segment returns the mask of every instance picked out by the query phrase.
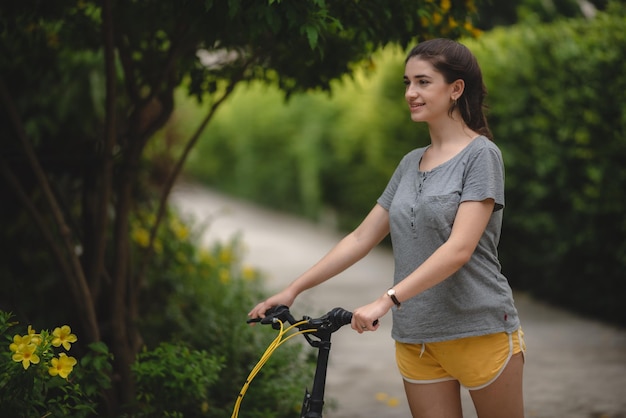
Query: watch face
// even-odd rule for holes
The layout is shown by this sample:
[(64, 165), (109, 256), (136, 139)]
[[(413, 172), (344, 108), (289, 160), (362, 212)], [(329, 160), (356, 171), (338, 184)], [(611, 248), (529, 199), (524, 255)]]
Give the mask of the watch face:
[(388, 295), (390, 296), (395, 295), (395, 290), (393, 289), (389, 289), (387, 292)]

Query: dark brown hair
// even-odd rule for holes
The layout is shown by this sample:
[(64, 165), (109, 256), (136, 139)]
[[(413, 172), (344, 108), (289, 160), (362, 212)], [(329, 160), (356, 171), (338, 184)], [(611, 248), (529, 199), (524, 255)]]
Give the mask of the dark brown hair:
[(449, 109), (450, 115), (457, 106), (463, 119), (469, 128), (489, 139), (493, 139), (485, 114), (484, 98), (488, 95), (483, 80), (481, 70), (475, 57), (467, 47), (455, 41), (447, 39), (433, 39), (420, 43), (410, 51), (405, 62), (412, 58), (417, 58), (429, 62), (436, 70), (442, 74), (447, 83), (451, 83), (459, 79), (463, 80), (465, 84), (464, 92)]

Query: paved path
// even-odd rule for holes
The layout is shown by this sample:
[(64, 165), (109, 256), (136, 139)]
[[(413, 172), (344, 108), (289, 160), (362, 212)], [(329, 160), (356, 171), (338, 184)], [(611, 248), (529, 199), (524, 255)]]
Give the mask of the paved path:
[[(516, 293), (515, 298), (525, 332), (528, 347), (524, 386), (527, 417), (548, 418), (626, 418), (626, 330), (621, 330), (558, 310), (536, 301), (524, 294)], [(320, 258), (342, 237), (334, 231), (294, 217), (268, 210), (193, 185), (180, 185), (173, 191), (172, 202), (184, 212), (200, 222), (211, 222), (204, 238), (206, 243), (229, 239), (239, 233), (246, 247), (246, 262), (262, 270), (266, 275), (269, 289), (279, 289)], [(325, 414), (325, 418), (389, 418), (410, 417), (404, 396), (401, 380), (395, 366), (392, 341), (390, 337), (390, 317), (386, 316), (378, 331), (359, 335), (346, 328), (334, 334), (327, 383), (327, 404), (336, 405)], [(321, 314), (337, 306), (351, 310), (371, 301), (387, 288), (391, 281), (393, 262), (390, 250), (378, 247), (365, 259), (336, 278), (300, 296), (292, 308), (294, 316)], [(468, 395), (464, 390), (463, 405), (465, 418), (477, 417)]]

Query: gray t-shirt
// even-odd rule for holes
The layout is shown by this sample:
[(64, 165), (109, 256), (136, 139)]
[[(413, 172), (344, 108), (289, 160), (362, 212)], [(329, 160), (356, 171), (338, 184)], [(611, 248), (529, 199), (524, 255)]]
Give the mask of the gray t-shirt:
[(495, 209), (471, 259), (458, 271), (437, 285), (402, 303), (401, 309), (393, 309), (393, 322), (392, 337), (397, 341), (409, 343), (426, 343), (494, 333), (515, 331), (520, 325), (511, 290), (506, 278), (501, 272), (497, 248), (500, 236), (504, 203), (504, 167), (500, 151), (494, 143), (480, 135), (453, 158), (427, 172), (419, 171), (419, 162), (427, 147), (411, 151), (403, 158), (378, 201), (389, 212), (391, 237), (395, 261), (394, 283), (401, 281), (416, 269), (439, 247), (449, 238), (459, 204), (465, 201), (480, 201), (490, 198), (495, 200)]

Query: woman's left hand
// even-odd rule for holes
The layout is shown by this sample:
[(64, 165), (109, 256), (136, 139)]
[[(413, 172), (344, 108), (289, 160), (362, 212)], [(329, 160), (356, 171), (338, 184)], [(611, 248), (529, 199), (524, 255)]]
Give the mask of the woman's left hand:
[(385, 294), (373, 302), (367, 305), (358, 308), (353, 311), (353, 315), (351, 323), (351, 327), (360, 334), (366, 331), (376, 331), (380, 325), (378, 320), (384, 316), (390, 309), (393, 303), (389, 297)]

